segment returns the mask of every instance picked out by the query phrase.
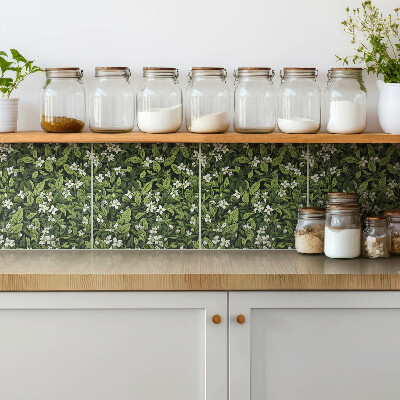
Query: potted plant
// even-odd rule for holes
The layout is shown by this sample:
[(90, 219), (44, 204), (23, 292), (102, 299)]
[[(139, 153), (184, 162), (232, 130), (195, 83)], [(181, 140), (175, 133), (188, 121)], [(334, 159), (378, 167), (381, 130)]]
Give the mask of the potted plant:
[(380, 93), (378, 109), (378, 116), (381, 127), (385, 133), (389, 133), (400, 134), (400, 65), (399, 8), (394, 9), (394, 14), (383, 15), (381, 11), (369, 1), (364, 1), (361, 8), (351, 10), (347, 7), (347, 19), (341, 22), (345, 32), (351, 35), (355, 54), (347, 57), (340, 57), (336, 56), (344, 65), (348, 65), (350, 60), (354, 63), (361, 62), (365, 64), (368, 73), (372, 73), (378, 76), (383, 75), (383, 81), (378, 79), (377, 83)]
[(15, 132), (17, 128), (18, 110), (18, 98), (10, 98), (11, 94), (27, 76), (36, 72), (42, 72), (43, 70), (39, 67), (34, 65), (35, 60), (29, 61), (24, 57), (15, 49), (10, 49), (10, 58), (5, 51), (0, 51), (0, 68), (1, 72), (0, 83), (0, 91), (2, 95), (0, 99), (0, 132)]

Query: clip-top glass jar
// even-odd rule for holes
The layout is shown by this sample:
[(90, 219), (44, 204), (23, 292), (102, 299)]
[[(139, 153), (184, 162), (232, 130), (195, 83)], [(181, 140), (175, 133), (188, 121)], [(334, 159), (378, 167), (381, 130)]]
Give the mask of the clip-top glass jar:
[(83, 75), (83, 71), (79, 68), (46, 68), (46, 81), (41, 90), (41, 127), (46, 132), (65, 133), (80, 132), (84, 129), (85, 123), (85, 91), (81, 79)]
[(363, 232), (363, 256), (370, 258), (388, 258), (390, 254), (391, 241), (389, 229), (387, 223), (387, 217), (372, 216), (366, 219), (366, 226)]
[(400, 255), (400, 210), (388, 210), (384, 212), (384, 215), (388, 217), (388, 225), (391, 236), (391, 253), (395, 255)]
[(304, 208), (300, 208), (298, 214), (298, 221), (295, 233), (295, 248), (299, 253), (308, 254), (324, 254), (324, 240), (325, 218), (325, 208), (316, 208), (306, 207)]
[(236, 86), (234, 96), (234, 127), (235, 131), (243, 133), (269, 133), (275, 131), (276, 121), (276, 95), (273, 84), (274, 71), (270, 68), (246, 68), (242, 67), (234, 72)]
[(144, 80), (137, 93), (137, 121), (139, 130), (148, 133), (171, 133), (179, 130), (182, 123), (182, 92), (178, 80), (178, 70), (175, 68), (161, 68), (145, 67), (143, 70), (143, 76)]
[(187, 128), (190, 132), (201, 133), (216, 133), (228, 131), (229, 126), (229, 110), (230, 102), (229, 89), (226, 83), (226, 70), (222, 68), (194, 67), (189, 74), (190, 80), (185, 96), (186, 116), (186, 122)]
[(104, 133), (116, 133), (129, 132), (133, 129), (134, 121), (134, 93), (133, 89), (129, 83), (129, 79), (131, 75), (129, 68), (125, 67), (95, 67), (95, 80), (91, 88), (89, 95), (89, 101), (90, 119), (89, 124), (90, 128), (93, 132)]
[(318, 71), (314, 68), (285, 68), (281, 73), (281, 84), (278, 90), (277, 98), (278, 106), (278, 127), (282, 133), (315, 133), (319, 131), (321, 118), (321, 98), (320, 89), (316, 82)]
[(324, 96), (324, 120), (326, 124), (326, 128), (329, 133), (349, 134), (360, 133), (364, 131), (366, 127), (366, 119), (367, 91), (362, 78), (363, 68), (331, 68), (328, 72), (328, 81)]

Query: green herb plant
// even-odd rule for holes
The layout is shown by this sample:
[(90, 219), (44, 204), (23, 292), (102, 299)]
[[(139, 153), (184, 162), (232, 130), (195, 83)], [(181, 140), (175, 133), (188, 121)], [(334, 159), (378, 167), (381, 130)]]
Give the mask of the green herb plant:
[(394, 9), (394, 15), (390, 14), (386, 16), (370, 1), (363, 1), (361, 7), (352, 10), (347, 6), (347, 19), (341, 22), (345, 32), (349, 34), (352, 38), (351, 42), (354, 46), (355, 55), (344, 57), (335, 56), (345, 65), (349, 65), (349, 60), (355, 64), (359, 62), (366, 64), (367, 72), (379, 75), (383, 75), (385, 83), (400, 83), (400, 48), (399, 25), (400, 20), (399, 15), (399, 8)]
[(0, 68), (1, 72), (0, 83), (0, 90), (3, 98), (9, 98), (12, 93), (28, 75), (38, 72), (43, 72), (44, 70), (34, 64), (36, 60), (29, 61), (24, 57), (15, 49), (10, 49), (10, 58), (5, 51), (0, 51)]

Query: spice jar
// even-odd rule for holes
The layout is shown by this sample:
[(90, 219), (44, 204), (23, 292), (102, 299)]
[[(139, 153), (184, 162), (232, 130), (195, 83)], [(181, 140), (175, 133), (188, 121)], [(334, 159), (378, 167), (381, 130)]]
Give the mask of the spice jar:
[(229, 108), (230, 104), (229, 89), (226, 83), (226, 70), (222, 68), (193, 67), (189, 75), (189, 84), (187, 88), (185, 96), (186, 116), (186, 124), (187, 128), (190, 132), (201, 133), (214, 133), (225, 132), (229, 127)]
[(129, 68), (125, 67), (95, 67), (95, 80), (91, 87), (89, 95), (89, 112), (90, 116), (89, 124), (90, 128), (93, 132), (104, 133), (117, 133), (128, 132), (133, 129), (134, 121), (134, 93), (133, 89), (129, 83), (129, 79), (131, 75)]
[(316, 82), (318, 71), (314, 68), (285, 68), (281, 73), (281, 84), (278, 90), (277, 96), (278, 110), (278, 127), (282, 133), (316, 133), (320, 128), (321, 112), (320, 107), (321, 97), (320, 90)]
[(41, 90), (41, 127), (46, 132), (65, 133), (76, 132), (80, 132), (84, 129), (85, 123), (85, 91), (81, 79), (83, 75), (83, 71), (79, 68), (45, 68), (46, 77), (46, 81)]
[(363, 232), (363, 256), (370, 258), (388, 258), (390, 254), (391, 241), (390, 234), (387, 223), (387, 217), (380, 217), (375, 216), (371, 217), (367, 217), (366, 222), (366, 226)]
[(324, 240), (325, 218), (325, 208), (312, 208), (309, 207), (305, 208), (300, 208), (298, 214), (298, 221), (295, 233), (295, 248), (299, 253), (308, 254), (320, 254), (324, 253)]
[(328, 81), (324, 96), (324, 119), (327, 124), (327, 131), (330, 133), (349, 134), (360, 133), (364, 131), (366, 127), (366, 117), (367, 91), (362, 78), (363, 68), (331, 68), (328, 73)]
[(235, 80), (234, 107), (234, 127), (235, 131), (243, 133), (268, 133), (275, 131), (276, 121), (276, 96), (272, 79), (274, 75), (274, 71), (269, 68), (239, 68), (234, 72)]
[(391, 253), (395, 255), (400, 255), (400, 210), (389, 210), (384, 212), (384, 215), (388, 217), (388, 226), (391, 236)]
[(163, 68), (145, 67), (143, 70), (143, 76), (144, 80), (137, 93), (137, 121), (139, 130), (143, 132), (152, 133), (171, 133), (179, 130), (182, 123), (182, 92), (178, 80), (178, 70), (175, 68)]

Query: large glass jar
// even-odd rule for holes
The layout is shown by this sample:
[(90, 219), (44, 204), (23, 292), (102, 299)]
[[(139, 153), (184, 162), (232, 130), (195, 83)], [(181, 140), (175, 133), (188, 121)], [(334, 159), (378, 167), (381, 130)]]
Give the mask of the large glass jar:
[(239, 68), (234, 73), (236, 86), (234, 96), (234, 127), (235, 131), (245, 133), (268, 133), (274, 131), (276, 124), (276, 94), (273, 85), (272, 79), (274, 75), (274, 71), (269, 68)]
[(134, 93), (133, 89), (129, 83), (129, 79), (131, 75), (129, 68), (125, 67), (95, 67), (95, 80), (92, 85), (89, 95), (89, 112), (90, 116), (89, 124), (90, 128), (93, 132), (104, 133), (117, 133), (128, 132), (133, 129), (134, 121)]
[(388, 218), (388, 225), (391, 236), (391, 253), (395, 255), (400, 255), (400, 210), (389, 210), (384, 213)]
[(326, 124), (327, 132), (332, 133), (347, 134), (360, 133), (364, 131), (366, 127), (366, 116), (367, 92), (362, 77), (363, 68), (331, 68), (328, 73), (328, 82), (324, 94), (324, 120)]
[(348, 205), (328, 205), (326, 212), (324, 248), (325, 255), (330, 258), (355, 258), (360, 256), (361, 252), (361, 227), (359, 206), (350, 204)]
[(363, 256), (369, 258), (388, 258), (390, 255), (391, 239), (389, 229), (387, 223), (387, 217), (374, 216), (366, 218), (366, 226), (363, 232)]
[(171, 133), (179, 130), (182, 123), (182, 92), (178, 82), (178, 70), (175, 68), (159, 68), (147, 67), (143, 69), (143, 76), (144, 80), (137, 93), (137, 121), (139, 130), (148, 133)]
[(299, 253), (308, 254), (320, 254), (324, 253), (324, 240), (325, 218), (325, 208), (313, 208), (308, 207), (304, 208), (300, 208), (298, 214), (298, 221), (295, 233), (295, 248)]
[(189, 74), (190, 80), (185, 96), (186, 118), (186, 124), (187, 128), (190, 132), (201, 133), (216, 133), (228, 131), (229, 126), (229, 110), (230, 102), (229, 89), (226, 83), (226, 70), (222, 68), (193, 67)]
[(281, 84), (278, 90), (277, 96), (278, 108), (278, 127), (282, 133), (316, 133), (320, 129), (321, 113), (321, 98), (320, 89), (316, 82), (318, 71), (314, 68), (285, 68), (281, 73)]
[(41, 90), (41, 126), (44, 131), (48, 132), (63, 133), (80, 132), (84, 129), (85, 123), (85, 91), (81, 79), (83, 75), (83, 71), (79, 68), (46, 68), (46, 81)]

